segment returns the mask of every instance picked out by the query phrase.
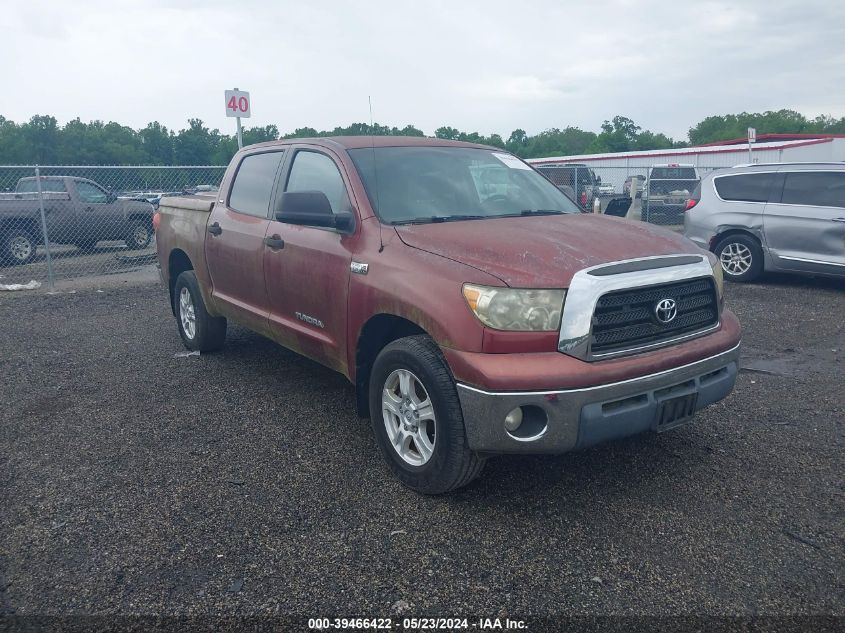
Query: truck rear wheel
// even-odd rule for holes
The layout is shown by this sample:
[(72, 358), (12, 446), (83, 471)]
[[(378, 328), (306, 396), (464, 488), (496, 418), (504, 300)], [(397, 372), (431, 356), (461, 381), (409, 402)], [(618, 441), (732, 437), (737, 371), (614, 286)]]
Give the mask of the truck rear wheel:
[(428, 336), (418, 335), (399, 339), (389, 344), (379, 353), (372, 367), (369, 390), (371, 421), (377, 442), (395, 476), (411, 489), (424, 494), (440, 494), (467, 485), (480, 474), (485, 460), (468, 448), (461, 409), (454, 381), (438, 347)]
[(194, 351), (208, 352), (220, 349), (225, 342), (227, 323), (225, 318), (219, 317), (211, 317), (207, 312), (194, 271), (185, 271), (178, 276), (174, 290), (174, 310), (180, 335), (186, 347)]
[(12, 229), (3, 233), (2, 238), (2, 253), (0, 253), (0, 259), (13, 264), (23, 265), (32, 261), (36, 255), (37, 245), (31, 234), (25, 229)]

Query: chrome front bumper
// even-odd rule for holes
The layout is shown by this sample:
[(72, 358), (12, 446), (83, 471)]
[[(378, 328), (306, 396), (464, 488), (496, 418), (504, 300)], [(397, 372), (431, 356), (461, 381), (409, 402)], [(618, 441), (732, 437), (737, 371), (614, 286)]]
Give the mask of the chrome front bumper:
[[(518, 392), (488, 392), (459, 382), (458, 389), (469, 446), (474, 451), (494, 453), (561, 453), (609, 440), (652, 430), (661, 430), (658, 424), (658, 413), (667, 400), (694, 394), (695, 411), (726, 397), (732, 391), (737, 377), (740, 348), (738, 343), (734, 348), (702, 360), (665, 371), (619, 382), (586, 388), (556, 391)], [(545, 414), (546, 422), (543, 429), (526, 437), (518, 437), (505, 430), (504, 417), (517, 406)]]

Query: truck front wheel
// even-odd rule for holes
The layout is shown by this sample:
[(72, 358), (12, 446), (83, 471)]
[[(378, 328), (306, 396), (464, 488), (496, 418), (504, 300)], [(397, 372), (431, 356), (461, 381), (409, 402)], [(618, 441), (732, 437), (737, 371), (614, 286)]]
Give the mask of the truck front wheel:
[(227, 323), (225, 318), (219, 317), (211, 317), (207, 312), (194, 271), (184, 271), (177, 277), (174, 292), (175, 314), (180, 335), (186, 347), (193, 351), (209, 352), (220, 349), (223, 345), (225, 340)]
[(389, 344), (379, 353), (372, 367), (369, 391), (371, 419), (375, 437), (394, 475), (403, 483), (415, 491), (426, 494), (440, 494), (466, 485), (478, 476), (484, 466), (484, 459), (468, 448), (461, 409), (454, 381), (438, 347), (428, 336), (418, 335), (399, 339)]

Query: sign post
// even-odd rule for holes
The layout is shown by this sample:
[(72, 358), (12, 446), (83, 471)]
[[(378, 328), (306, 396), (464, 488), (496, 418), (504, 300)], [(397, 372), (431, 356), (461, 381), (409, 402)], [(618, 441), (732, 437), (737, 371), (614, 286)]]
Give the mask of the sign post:
[(749, 159), (749, 164), (753, 163), (752, 150), (752, 143), (756, 143), (756, 129), (751, 127), (750, 126), (747, 130), (748, 147)]
[(241, 118), (250, 118), (251, 114), (251, 104), (249, 92), (240, 91), (236, 88), (233, 90), (225, 90), (226, 114), (227, 117), (235, 117), (237, 124), (237, 137), (239, 149), (243, 147), (242, 134)]

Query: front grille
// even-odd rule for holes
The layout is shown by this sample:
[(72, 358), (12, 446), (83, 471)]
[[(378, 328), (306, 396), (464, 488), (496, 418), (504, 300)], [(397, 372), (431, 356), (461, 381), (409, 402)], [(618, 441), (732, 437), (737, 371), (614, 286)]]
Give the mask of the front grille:
[[(591, 352), (593, 356), (618, 352), (654, 344), (711, 327), (718, 322), (718, 301), (713, 280), (708, 277), (663, 285), (617, 291), (604, 295), (598, 300), (592, 321)], [(656, 305), (664, 299), (670, 299), (675, 302), (677, 314), (669, 323), (661, 323), (656, 314)]]

